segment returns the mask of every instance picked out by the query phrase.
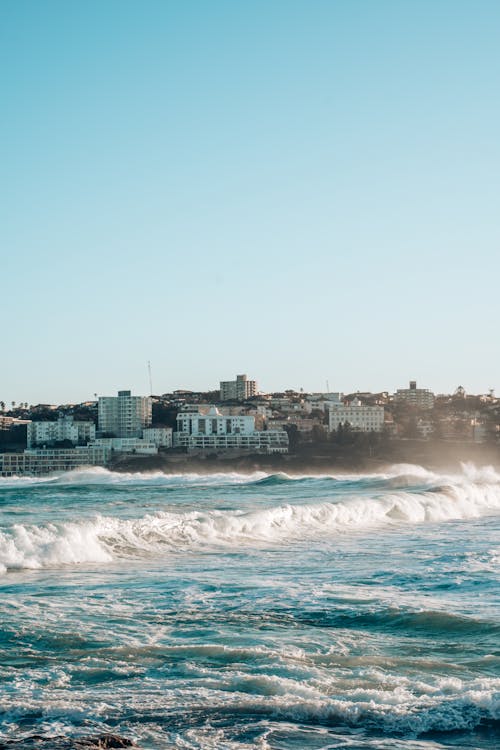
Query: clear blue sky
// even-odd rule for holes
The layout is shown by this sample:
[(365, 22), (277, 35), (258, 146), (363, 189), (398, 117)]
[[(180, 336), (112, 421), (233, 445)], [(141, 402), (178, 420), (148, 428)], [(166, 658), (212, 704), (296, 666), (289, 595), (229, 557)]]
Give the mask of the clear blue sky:
[(472, 393), (500, 387), (499, 313), (500, 309), (500, 4), (494, 0), (264, 0), (101, 1), (5, 0), (0, 5), (1, 180), (0, 223), (2, 313), (0, 399), (32, 402), (75, 402), (124, 388), (148, 393), (147, 361), (151, 359), (154, 392), (218, 387), (218, 381), (246, 371), (265, 391), (292, 388), (345, 390), (394, 390), (412, 378), (440, 393), (461, 384)]

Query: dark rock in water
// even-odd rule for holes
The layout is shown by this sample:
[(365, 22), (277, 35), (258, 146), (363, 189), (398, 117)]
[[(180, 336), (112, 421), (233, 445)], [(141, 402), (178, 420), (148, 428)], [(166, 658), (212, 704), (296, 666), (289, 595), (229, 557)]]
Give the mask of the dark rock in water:
[(114, 748), (120, 748), (137, 747), (133, 741), (124, 738), (117, 735), (107, 734), (92, 738), (83, 738), (76, 741), (75, 746), (75, 750), (82, 748), (82, 750), (85, 748), (99, 750), (106, 750)]
[(115, 749), (137, 747), (134, 742), (126, 738), (113, 734), (103, 734), (98, 736), (77, 738), (59, 737), (48, 737), (40, 735), (32, 735), (21, 740), (16, 740), (4, 742), (0, 742), (0, 750), (47, 750), (111, 750)]

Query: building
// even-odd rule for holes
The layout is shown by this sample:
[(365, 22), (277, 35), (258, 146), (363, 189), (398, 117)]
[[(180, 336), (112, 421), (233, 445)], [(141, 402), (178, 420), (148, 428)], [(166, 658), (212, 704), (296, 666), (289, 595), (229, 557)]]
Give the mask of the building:
[(335, 405), (330, 407), (329, 414), (329, 431), (337, 430), (339, 426), (348, 424), (354, 431), (369, 432), (379, 432), (383, 429), (384, 423), (384, 408), (380, 406), (364, 406), (359, 399), (355, 398), (349, 405)]
[(199, 451), (224, 452), (233, 451), (247, 451), (253, 453), (288, 453), (288, 436), (285, 430), (271, 430), (263, 431), (255, 429), (255, 417), (251, 415), (223, 415), (215, 406), (211, 406), (187, 412), (180, 412), (177, 417), (177, 430), (174, 434), (174, 446), (185, 448), (188, 452)]
[(168, 427), (150, 427), (143, 430), (143, 440), (152, 443), (158, 448), (171, 448), (173, 444), (173, 440), (172, 436), (173, 432), (172, 428)]
[(310, 393), (305, 396), (306, 400), (310, 407), (315, 409), (319, 409), (323, 411), (327, 410), (330, 406), (337, 405), (341, 405), (343, 402), (343, 394), (340, 392), (325, 392), (323, 393)]
[(156, 455), (158, 452), (158, 448), (152, 441), (148, 441), (141, 438), (131, 437), (102, 437), (97, 439), (91, 444), (97, 448), (102, 448), (108, 450), (110, 454), (114, 452), (119, 453), (123, 453), (149, 455)]
[(408, 389), (398, 389), (394, 395), (394, 399), (396, 402), (405, 403), (412, 407), (424, 410), (429, 410), (433, 408), (435, 398), (433, 393), (427, 389), (417, 388), (417, 381), (410, 381)]
[(108, 447), (90, 445), (67, 449), (60, 449), (52, 448), (27, 450), (22, 453), (8, 453), (0, 454), (0, 476), (6, 477), (27, 475), (38, 476), (52, 473), (65, 472), (86, 466), (105, 465), (109, 460), (111, 453)]
[(220, 381), (220, 401), (235, 400), (243, 401), (256, 395), (257, 395), (257, 382), (253, 380), (248, 380), (247, 374), (237, 375), (235, 381)]
[(241, 434), (211, 435), (199, 435), (181, 436), (176, 445), (184, 448), (189, 452), (205, 452), (214, 453), (241, 452), (266, 454), (279, 453), (288, 454), (289, 443), (287, 431), (282, 430), (270, 431), (260, 431), (256, 431), (248, 435)]
[(57, 421), (32, 421), (27, 426), (27, 447), (30, 448), (36, 446), (52, 446), (59, 442), (68, 441), (75, 445), (85, 445), (95, 438), (96, 430), (94, 423), (91, 420), (87, 421), (75, 421), (72, 415), (60, 415)]
[(255, 420), (254, 416), (246, 415), (239, 415), (225, 416), (214, 406), (200, 408), (192, 407), (192, 411), (182, 411), (177, 416), (177, 438), (181, 435), (203, 435), (252, 434), (255, 430)]
[(142, 437), (143, 429), (151, 426), (152, 416), (152, 401), (151, 397), (132, 396), (130, 390), (119, 391), (117, 397), (100, 397), (98, 403), (98, 429), (101, 434), (116, 437)]
[(27, 425), (32, 421), (29, 419), (23, 419), (15, 417), (7, 416), (0, 414), (0, 430), (4, 430), (7, 431), (15, 427)]

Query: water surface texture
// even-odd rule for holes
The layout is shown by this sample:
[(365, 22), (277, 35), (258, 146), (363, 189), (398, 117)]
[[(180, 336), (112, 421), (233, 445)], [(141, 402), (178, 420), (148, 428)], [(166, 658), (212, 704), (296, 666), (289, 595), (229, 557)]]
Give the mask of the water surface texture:
[(490, 468), (465, 467), (459, 475), (439, 475), (415, 466), (394, 466), (384, 474), (292, 477), (284, 475), (123, 475), (96, 468), (47, 479), (0, 479), (0, 743), (29, 744), (31, 738), (86, 737), (108, 732), (134, 740), (143, 750), (163, 748), (266, 749), (287, 750), (344, 748), (422, 750), (444, 748), (498, 748), (500, 744), (500, 583), (500, 475)]

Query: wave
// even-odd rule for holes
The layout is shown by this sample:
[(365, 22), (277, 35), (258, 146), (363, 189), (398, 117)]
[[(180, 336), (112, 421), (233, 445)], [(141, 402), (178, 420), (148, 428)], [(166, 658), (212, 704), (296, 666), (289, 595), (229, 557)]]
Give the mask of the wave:
[(373, 610), (360, 607), (349, 609), (337, 609), (330, 611), (321, 610), (315, 611), (304, 611), (296, 618), (302, 623), (310, 626), (322, 628), (327, 627), (355, 629), (374, 631), (399, 631), (407, 633), (445, 637), (466, 637), (489, 636), (496, 637), (500, 636), (500, 625), (494, 621), (490, 621), (439, 610), (407, 608), (400, 605), (391, 607), (379, 607)]
[(210, 725), (232, 727), (255, 726), (256, 722), (270, 721), (289, 722), (289, 729), (312, 727), (345, 728), (357, 730), (360, 743), (365, 733), (379, 733), (394, 737), (425, 737), (431, 734), (445, 734), (491, 727), (494, 732), (500, 728), (500, 680), (493, 678), (478, 678), (466, 681), (456, 677), (437, 677), (425, 680), (392, 675), (383, 670), (372, 670), (366, 679), (340, 680), (303, 679), (284, 675), (245, 672), (236, 668), (221, 672), (190, 662), (188, 680), (177, 681), (171, 689), (163, 685), (161, 691), (153, 685), (142, 693), (140, 702), (135, 697), (129, 681), (127, 688), (115, 685), (113, 694), (96, 706), (94, 687), (74, 694), (61, 690), (50, 698), (35, 691), (21, 698), (14, 692), (4, 699), (3, 709), (10, 719), (20, 724), (25, 717), (43, 719), (44, 725), (66, 719), (68, 715), (88, 721), (89, 708), (94, 717), (100, 718), (104, 712), (109, 712), (108, 701), (118, 704), (118, 715), (124, 717), (134, 716), (134, 724), (150, 725), (154, 716), (153, 728), (162, 726), (165, 730), (201, 726), (206, 730)]
[(352, 693), (326, 698), (315, 689), (283, 678), (262, 676), (257, 678), (228, 678), (227, 690), (238, 690), (242, 694), (260, 691), (265, 697), (259, 700), (250, 698), (241, 703), (249, 713), (262, 714), (281, 720), (333, 727), (344, 726), (397, 736), (421, 736), (461, 731), (471, 731), (478, 727), (485, 726), (500, 728), (500, 699), (498, 689), (498, 681), (478, 680), (468, 687), (459, 680), (450, 680), (441, 687), (428, 686), (429, 694), (415, 695), (411, 685), (401, 685), (392, 690), (360, 687)]
[(471, 463), (461, 463), (462, 474), (440, 474), (415, 464), (393, 464), (384, 471), (357, 473), (338, 472), (334, 473), (294, 473), (280, 472), (270, 473), (258, 470), (250, 472), (178, 472), (166, 473), (161, 471), (139, 472), (116, 472), (103, 467), (86, 467), (48, 476), (36, 477), (17, 476), (11, 477), (0, 477), (0, 488), (51, 484), (62, 485), (121, 485), (206, 484), (210, 485), (247, 484), (266, 486), (293, 483), (328, 481), (339, 483), (388, 482), (389, 486), (400, 486), (416, 484), (427, 485), (438, 483), (453, 483), (465, 480), (478, 484), (493, 484), (500, 483), (500, 475), (496, 469), (491, 466), (477, 467)]
[(117, 472), (101, 467), (87, 467), (42, 477), (30, 477), (20, 476), (0, 478), (0, 488), (16, 488), (26, 486), (49, 485), (114, 486), (119, 485), (132, 486), (139, 485), (178, 486), (198, 484), (211, 485), (233, 484), (237, 485), (260, 481), (268, 476), (265, 472), (257, 471), (248, 474), (235, 472), (198, 473), (194, 472), (182, 473), (165, 473), (160, 471), (144, 472)]
[(500, 476), (488, 472), (478, 475), (478, 481), (472, 482), (465, 475), (460, 478), (454, 477), (454, 483), (437, 487), (430, 485), (420, 491), (390, 491), (368, 497), (362, 495), (340, 496), (339, 501), (279, 506), (249, 511), (239, 510), (220, 510), (177, 512), (164, 511), (130, 520), (104, 516), (72, 522), (48, 523), (40, 526), (15, 524), (0, 531), (0, 570), (31, 568), (92, 562), (108, 562), (114, 559), (146, 555), (161, 556), (168, 552), (199, 551), (221, 548), (239, 548), (243, 546), (267, 546), (381, 527), (444, 522), (454, 520), (477, 518), (500, 511)]

